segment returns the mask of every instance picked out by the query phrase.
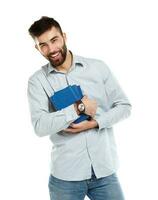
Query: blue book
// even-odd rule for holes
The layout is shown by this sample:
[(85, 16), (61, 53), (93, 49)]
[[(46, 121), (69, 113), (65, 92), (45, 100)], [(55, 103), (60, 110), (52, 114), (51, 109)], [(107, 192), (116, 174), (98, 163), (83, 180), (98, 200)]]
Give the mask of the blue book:
[(83, 96), (81, 91), (80, 86), (72, 85), (74, 86), (68, 86), (65, 88), (54, 93), (54, 95), (50, 97), (50, 100), (56, 110), (60, 110), (73, 104), (77, 101), (81, 99), (82, 99)]
[(75, 93), (73, 94), (78, 96), (75, 98), (79, 99), (79, 100), (83, 98), (83, 96), (80, 86), (74, 85), (71, 86), (73, 92)]
[[(60, 110), (69, 106), (73, 104), (77, 101), (82, 99), (83, 97), (83, 96), (80, 86), (74, 85), (71, 86), (68, 86), (65, 88), (54, 93), (55, 94), (50, 97), (50, 100), (53, 106), (56, 110)], [(90, 118), (91, 117), (85, 114), (81, 114), (79, 118), (78, 119), (74, 121), (74, 123), (78, 123), (82, 121)]]
[(81, 122), (85, 120), (90, 120), (91, 118), (91, 117), (85, 114), (81, 114), (80, 117), (73, 122), (74, 123), (76, 124)]

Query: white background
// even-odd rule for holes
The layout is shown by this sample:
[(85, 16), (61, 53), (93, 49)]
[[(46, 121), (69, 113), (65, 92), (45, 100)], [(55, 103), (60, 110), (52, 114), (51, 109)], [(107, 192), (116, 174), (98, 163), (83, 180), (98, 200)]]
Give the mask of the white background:
[(133, 105), (132, 114), (130, 118), (117, 124), (114, 129), (117, 143), (120, 160), (120, 167), (118, 174), (127, 200), (154, 200), (158, 199), (157, 186), (158, 172), (157, 174), (158, 164), (157, 160), (158, 146), (158, 126), (157, 116), (158, 111), (157, 107), (158, 101), (157, 89), (158, 81), (157, 73), (158, 63), (157, 55), (158, 51), (158, 8), (156, 0), (108, 0), (89, 0), (45, 1), (35, 0), (31, 2), (18, 0), (12, 1), (7, 0), (0, 5), (0, 47), (0, 64), (0, 91), (1, 95), (0, 100), (1, 123), (0, 152), (0, 200), (7, 200), (13, 199), (20, 200), (45, 200), (49, 199), (47, 184), (48, 182), (50, 158), (51, 144), (48, 137), (38, 138), (34, 133), (30, 120), (27, 97), (27, 83), (29, 76), (47, 62), (34, 48), (34, 44), (30, 36), (28, 35), (27, 30), (32, 23), (44, 15), (52, 17), (59, 21), (63, 29), (67, 34), (68, 41), (67, 45), (75, 54), (104, 60), (109, 66), (119, 81), (122, 87)]

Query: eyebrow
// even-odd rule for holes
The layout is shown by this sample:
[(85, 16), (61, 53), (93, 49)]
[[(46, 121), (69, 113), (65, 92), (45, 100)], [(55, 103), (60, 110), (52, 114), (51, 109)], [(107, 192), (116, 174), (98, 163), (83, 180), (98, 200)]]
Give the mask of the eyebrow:
[[(55, 37), (52, 37), (49, 41), (53, 40), (59, 37), (57, 36), (53, 36)], [(48, 41), (39, 43), (39, 45), (47, 44), (45, 43)]]

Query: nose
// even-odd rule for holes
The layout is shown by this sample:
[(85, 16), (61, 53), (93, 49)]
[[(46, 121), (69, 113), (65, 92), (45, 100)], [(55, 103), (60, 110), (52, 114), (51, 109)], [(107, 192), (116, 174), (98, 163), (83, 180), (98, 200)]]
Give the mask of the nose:
[(48, 46), (48, 51), (49, 53), (53, 53), (55, 50), (55, 46), (50, 42), (48, 42), (47, 46), (48, 44), (47, 48)]

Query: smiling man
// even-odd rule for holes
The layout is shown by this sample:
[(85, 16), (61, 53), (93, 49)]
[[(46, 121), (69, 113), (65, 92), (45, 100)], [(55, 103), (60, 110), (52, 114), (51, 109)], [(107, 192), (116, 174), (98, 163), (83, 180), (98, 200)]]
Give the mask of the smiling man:
[[(58, 22), (52, 18), (47, 17), (44, 17), (34, 22), (28, 30), (35, 42), (35, 47), (49, 62), (31, 76), (28, 83), (28, 96), (31, 114), (32, 123), (36, 134), (41, 137), (44, 136), (49, 136), (52, 143), (51, 172), (49, 179), (49, 188), (51, 200), (83, 200), (86, 195), (91, 199), (100, 200), (123, 200), (124, 198), (116, 173), (118, 166), (118, 161), (112, 126), (130, 115), (131, 105), (121, 88), (108, 67), (103, 61), (83, 57), (75, 55), (67, 49), (66, 42), (66, 35), (62, 30)], [(69, 85), (80, 85), (82, 92), (84, 95), (82, 99), (63, 109), (56, 111), (50, 103), (50, 97), (55, 92), (67, 87)], [(77, 124), (73, 122), (83, 113), (89, 116), (90, 118)]]
[(67, 54), (67, 48), (65, 43), (66, 37), (66, 36), (63, 32), (63, 35), (60, 30), (55, 28), (56, 27), (52, 27), (52, 28), (41, 35), (37, 38), (37, 37), (35, 38), (36, 46), (36, 47), (46, 59), (48, 59), (52, 66), (58, 67), (62, 65), (65, 62)]

